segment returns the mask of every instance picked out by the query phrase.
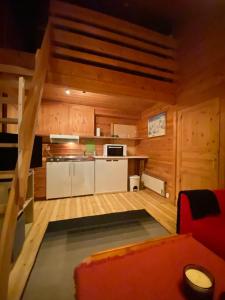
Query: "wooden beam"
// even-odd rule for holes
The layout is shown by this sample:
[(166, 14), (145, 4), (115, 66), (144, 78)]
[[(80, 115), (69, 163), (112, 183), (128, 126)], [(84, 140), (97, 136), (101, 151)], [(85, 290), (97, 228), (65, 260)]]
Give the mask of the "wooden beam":
[(94, 37), (100, 38), (104, 38), (106, 40), (120, 44), (132, 48), (147, 51), (145, 52), (153, 53), (167, 57), (174, 58), (175, 56), (175, 51), (172, 49), (166, 49), (153, 44), (148, 43), (128, 36), (123, 35), (91, 25), (75, 21), (77, 20), (70, 20), (62, 18), (56, 17), (51, 17), (50, 22), (54, 25), (65, 30), (74, 30), (86, 34), (90, 34)]
[(11, 49), (4, 48), (0, 48), (0, 64), (5, 64), (10, 65), (19, 66), (23, 68), (30, 69), (34, 69), (34, 54), (22, 51), (19, 51)]
[(92, 92), (97, 93), (102, 93), (108, 95), (116, 95), (120, 96), (121, 95), (129, 97), (134, 97), (148, 99), (149, 103), (156, 102), (164, 102), (170, 104), (176, 104), (175, 95), (171, 94), (157, 90), (156, 92), (154, 88), (152, 90), (148, 89), (149, 90), (134, 88), (133, 86), (117, 85), (118, 84), (104, 82), (100, 80), (94, 80), (79, 76), (65, 75), (57, 73), (48, 72), (47, 78), (47, 82), (72, 88), (80, 90)]
[(33, 76), (34, 71), (30, 69), (17, 66), (5, 64), (0, 64), (0, 72), (12, 74), (28, 76)]
[(101, 27), (113, 32), (115, 32), (151, 43), (162, 45), (165, 48), (176, 48), (176, 43), (173, 37), (164, 35), (145, 28), (117, 18), (85, 8), (71, 4), (55, 0), (50, 2), (50, 13), (55, 16), (62, 16), (79, 20), (89, 24)]
[(61, 58), (69, 60), (74, 58), (83, 60), (87, 62), (92, 62), (97, 63), (103, 65), (108, 65), (119, 69), (119, 70), (123, 69), (128, 71), (133, 71), (148, 75), (151, 75), (159, 77), (173, 81), (177, 79), (177, 75), (173, 73), (169, 72), (162, 71), (152, 68), (126, 62), (115, 59), (104, 57), (75, 50), (73, 50), (61, 47), (53, 47), (52, 52), (54, 54), (61, 57)]
[(174, 104), (175, 102), (175, 84), (144, 78), (134, 75), (126, 74), (112, 70), (108, 70), (93, 66), (89, 66), (79, 63), (70, 62), (57, 59), (51, 59), (51, 70), (48, 74), (47, 82), (71, 87), (75, 89), (106, 94), (123, 95), (148, 99), (150, 102), (155, 101), (159, 101)]
[(110, 42), (102, 41), (98, 39), (86, 36), (76, 33), (67, 32), (59, 29), (53, 29), (53, 41), (59, 43), (73, 46), (74, 47), (78, 47), (89, 50), (89, 51), (93, 51), (103, 56), (105, 55), (109, 55), (114, 58), (126, 60), (132, 62), (140, 63), (150, 67), (154, 66), (155, 67), (164, 69), (172, 71), (175, 71), (177, 68), (175, 61), (172, 59), (167, 59), (163, 58), (150, 54), (111, 43)]
[(19, 131), (18, 140), (18, 162), (17, 160), (18, 167), (18, 171), (19, 191), (19, 197), (22, 198), (26, 193), (26, 184), (24, 184), (24, 180), (22, 172), (21, 172), (23, 160), (23, 155), (22, 151), (23, 151), (21, 140), (23, 137), (21, 133), (22, 131), (21, 125), (22, 123), (23, 114), (25, 99), (25, 81), (23, 77), (19, 77), (18, 88), (18, 133)]
[(174, 94), (176, 86), (174, 83), (166, 82), (162, 81), (126, 73), (121, 72), (114, 70), (110, 70), (100, 67), (93, 66), (80, 63), (67, 61), (65, 60), (52, 58), (50, 61), (50, 72), (58, 73), (60, 74), (74, 76), (80, 77), (79, 76), (94, 80), (100, 80), (104, 83), (114, 83), (120, 87), (125, 86), (146, 90), (146, 91), (154, 89), (156, 91), (162, 91), (169, 94), (169, 93)]

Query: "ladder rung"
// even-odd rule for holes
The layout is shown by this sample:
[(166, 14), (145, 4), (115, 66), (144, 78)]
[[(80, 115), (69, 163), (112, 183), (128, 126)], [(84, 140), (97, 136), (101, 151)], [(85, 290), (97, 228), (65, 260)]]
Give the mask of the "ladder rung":
[(16, 143), (0, 143), (0, 148), (17, 148), (18, 146), (18, 144)]
[(15, 171), (13, 170), (9, 170), (11, 171), (0, 171), (0, 179), (9, 179), (13, 178), (13, 177), (15, 173)]
[(14, 124), (18, 124), (18, 119), (16, 118), (0, 118), (0, 123)]
[(15, 97), (6, 97), (0, 96), (0, 104), (16, 104), (18, 103), (18, 99)]

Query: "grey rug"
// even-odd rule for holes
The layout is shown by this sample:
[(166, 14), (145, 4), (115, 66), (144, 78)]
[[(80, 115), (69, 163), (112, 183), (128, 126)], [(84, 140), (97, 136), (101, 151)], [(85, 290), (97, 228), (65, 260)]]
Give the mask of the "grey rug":
[(118, 213), (101, 216), (89, 217), (77, 219), (55, 222), (50, 223), (48, 227), (41, 246), (34, 266), (22, 298), (24, 300), (70, 300), (74, 299), (74, 291), (73, 270), (86, 257), (96, 252), (132, 243), (162, 236), (169, 235), (168, 231), (162, 226), (144, 210), (137, 211)]

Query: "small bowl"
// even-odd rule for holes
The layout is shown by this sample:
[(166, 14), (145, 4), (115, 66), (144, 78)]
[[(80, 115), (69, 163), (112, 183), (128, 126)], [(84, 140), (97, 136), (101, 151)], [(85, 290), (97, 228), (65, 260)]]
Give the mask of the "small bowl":
[(212, 299), (214, 290), (215, 281), (214, 277), (208, 270), (203, 267), (199, 265), (193, 264), (189, 264), (184, 267), (183, 272), (183, 279), (185, 291), (190, 297), (190, 299), (196, 297), (196, 299)]

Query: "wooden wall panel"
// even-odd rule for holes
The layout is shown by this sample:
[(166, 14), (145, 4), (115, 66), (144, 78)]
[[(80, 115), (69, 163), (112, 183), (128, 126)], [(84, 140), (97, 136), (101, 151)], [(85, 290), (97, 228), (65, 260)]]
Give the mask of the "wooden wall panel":
[(225, 94), (225, 71), (224, 67), (225, 59), (225, 44), (223, 41), (225, 26), (224, 10), (220, 10), (215, 8), (209, 13), (197, 18), (188, 19), (185, 23), (179, 26), (176, 34), (179, 46), (178, 51), (178, 57), (180, 81), (177, 100), (178, 104), (190, 105), (195, 103), (212, 99), (218, 97), (224, 98)]
[(225, 113), (225, 47), (224, 38), (225, 26), (224, 9), (219, 8), (217, 2), (213, 2), (211, 11), (196, 18), (190, 18), (176, 28), (176, 36), (178, 40), (178, 58), (180, 82), (177, 93), (177, 100), (178, 110), (191, 105), (216, 98), (220, 98), (220, 115), (217, 117), (220, 118), (220, 145), (219, 154), (220, 158), (219, 163), (219, 186), (225, 188)]
[(14, 50), (12, 49), (0, 48), (0, 64), (6, 64), (11, 65), (18, 66), (30, 69), (34, 69), (35, 63), (35, 55), (31, 53), (20, 51)]
[[(169, 194), (169, 201), (174, 203), (175, 191), (175, 167), (176, 133), (176, 110), (175, 106), (168, 106), (156, 104), (156, 105), (149, 109), (143, 112), (141, 120), (138, 125), (139, 132), (139, 136), (145, 138), (137, 146), (137, 154), (144, 154), (149, 156), (149, 158), (145, 170), (146, 173), (166, 181), (167, 183), (167, 191)], [(147, 133), (148, 122), (148, 118), (157, 114), (161, 112), (166, 112), (166, 120), (167, 118), (166, 127), (166, 135), (160, 137), (148, 138)]]
[(225, 188), (225, 98), (223, 98), (221, 102), (221, 106), (220, 121), (220, 144), (219, 161), (219, 187), (221, 188)]
[(106, 136), (110, 136), (111, 134), (111, 123), (116, 124), (137, 125), (137, 120), (128, 119), (118, 118), (114, 117), (96, 116), (95, 120), (96, 124), (96, 129), (98, 126), (101, 130), (101, 135)]
[[(18, 105), (14, 104), (8, 104), (7, 107), (7, 117), (10, 118), (18, 118)], [(7, 124), (7, 132), (12, 133), (18, 133), (18, 125), (16, 124)]]
[(46, 162), (44, 158), (42, 165), (43, 166), (39, 168), (35, 168), (34, 173), (34, 195), (35, 199), (45, 199), (46, 197)]
[(224, 67), (225, 61), (225, 48), (224, 37), (225, 23), (224, 12), (213, 8), (210, 14), (200, 17), (190, 18), (183, 23), (178, 25), (176, 29), (176, 36), (178, 40), (178, 47), (179, 83), (177, 93), (177, 105), (171, 108), (167, 111), (168, 121), (167, 126), (168, 128), (166, 137), (147, 139), (147, 118), (153, 114), (167, 110), (167, 108), (162, 106), (160, 107), (156, 106), (149, 110), (146, 110), (142, 115), (142, 119), (139, 125), (140, 134), (146, 137), (140, 144), (137, 148), (138, 153), (148, 154), (150, 158), (146, 168), (147, 172), (157, 177), (165, 179), (168, 183), (167, 189), (173, 196), (171, 200), (175, 199), (175, 172), (174, 167), (176, 163), (176, 112), (182, 109), (211, 99), (220, 98), (220, 112), (218, 116), (220, 123), (219, 176), (219, 187), (225, 188), (225, 93), (225, 71)]

